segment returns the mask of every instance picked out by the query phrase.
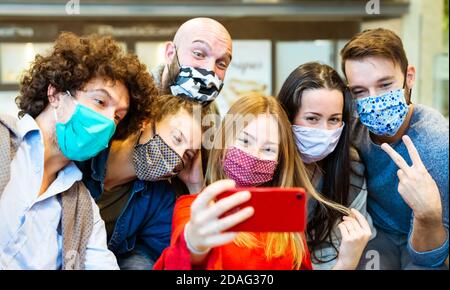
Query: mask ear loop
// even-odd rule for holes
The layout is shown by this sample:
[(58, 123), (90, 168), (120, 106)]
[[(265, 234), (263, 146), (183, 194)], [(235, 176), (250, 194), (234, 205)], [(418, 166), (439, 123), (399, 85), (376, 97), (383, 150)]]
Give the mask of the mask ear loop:
[[(175, 44), (173, 44), (175, 52), (174, 58), (176, 59), (178, 65), (178, 69), (182, 68), (181, 67), (181, 65), (179, 61), (178, 55), (177, 48)], [(169, 64), (166, 64), (167, 71), (171, 71), (170, 70)]]
[(174, 85), (176, 81), (178, 75), (181, 68), (181, 65), (179, 61), (178, 55), (177, 48), (175, 44), (173, 44), (175, 52), (174, 59), (175, 57), (178, 66), (177, 73), (175, 77), (173, 71), (172, 73), (173, 59), (172, 62), (170, 64), (166, 64), (166, 68), (169, 76), (169, 86)]
[(175, 52), (175, 56), (174, 56), (176, 59), (177, 63), (179, 67), (180, 68), (181, 68), (181, 64), (180, 64), (178, 56), (178, 52), (177, 48), (175, 44), (173, 44), (174, 46)]
[[(143, 130), (140, 130), (139, 134), (134, 145), (135, 148), (138, 144), (139, 146), (139, 141), (143, 133)], [(152, 131), (153, 137), (147, 142), (146, 143), (150, 142), (150, 140), (151, 140), (155, 137), (156, 133), (155, 132), (155, 124), (156, 123), (152, 122)]]
[[(65, 92), (75, 103), (75, 105), (78, 105), (78, 103), (72, 96), (72, 95), (69, 90), (66, 90)], [(57, 109), (53, 107), (53, 110), (55, 121), (58, 122), (57, 114), (56, 110)]]

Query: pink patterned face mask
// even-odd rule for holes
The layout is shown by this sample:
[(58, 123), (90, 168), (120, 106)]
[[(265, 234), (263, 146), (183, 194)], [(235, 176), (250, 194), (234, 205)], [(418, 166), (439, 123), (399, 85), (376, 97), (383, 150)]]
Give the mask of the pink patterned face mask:
[(257, 186), (272, 180), (277, 166), (277, 161), (259, 159), (235, 147), (232, 147), (227, 150), (223, 163), (224, 170), (227, 176), (235, 181), (237, 187), (246, 187)]

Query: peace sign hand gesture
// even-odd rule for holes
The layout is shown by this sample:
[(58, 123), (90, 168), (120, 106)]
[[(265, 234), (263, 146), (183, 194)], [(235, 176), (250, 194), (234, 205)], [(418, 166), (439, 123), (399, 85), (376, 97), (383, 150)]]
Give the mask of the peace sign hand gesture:
[(442, 208), (439, 190), (435, 182), (425, 167), (413, 143), (409, 137), (406, 134), (402, 139), (407, 149), (412, 162), (412, 166), (409, 166), (405, 160), (389, 145), (385, 143), (381, 145), (381, 148), (389, 155), (396, 165), (400, 168), (397, 172), (399, 182), (398, 191), (404, 200), (409, 206), (413, 210), (415, 218), (423, 221), (432, 222), (441, 222), (442, 218)]

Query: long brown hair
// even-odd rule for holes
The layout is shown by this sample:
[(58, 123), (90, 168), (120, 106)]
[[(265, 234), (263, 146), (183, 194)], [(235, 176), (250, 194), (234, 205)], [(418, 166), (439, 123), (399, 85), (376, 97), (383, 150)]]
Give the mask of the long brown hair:
[[(286, 111), (292, 124), (302, 105), (302, 96), (304, 91), (325, 88), (331, 90), (337, 90), (342, 92), (344, 100), (342, 120), (345, 124), (339, 141), (334, 151), (320, 162), (320, 167), (323, 172), (323, 184), (321, 192), (324, 196), (334, 202), (344, 205), (348, 205), (348, 196), (350, 185), (350, 130), (351, 96), (347, 87), (336, 71), (329, 66), (315, 62), (310, 62), (297, 67), (288, 77), (284, 83), (278, 95), (278, 98)], [(342, 212), (317, 204), (313, 211), (312, 217), (308, 224), (307, 230), (308, 238), (308, 245), (313, 253), (312, 258), (320, 262), (328, 262), (320, 260), (315, 254), (315, 250), (326, 244), (334, 245), (331, 240), (331, 234), (337, 222), (341, 220), (342, 216)]]
[[(346, 212), (346, 208), (330, 203), (317, 194), (309, 179), (303, 163), (299, 156), (290, 128), (291, 126), (286, 114), (279, 103), (274, 97), (264, 96), (257, 94), (251, 94), (240, 98), (234, 103), (221, 123), (216, 133), (214, 140), (213, 149), (211, 149), (206, 176), (206, 185), (227, 177), (221, 165), (228, 147), (232, 145), (237, 135), (247, 125), (243, 122), (239, 122), (239, 118), (243, 116), (257, 116), (263, 114), (274, 116), (278, 123), (279, 145), (278, 164), (272, 181), (268, 182), (263, 186), (282, 187), (303, 187), (312, 196), (322, 202)], [(249, 233), (240, 233), (234, 241), (238, 246), (251, 248), (258, 247), (263, 247), (267, 259), (283, 256), (288, 248), (292, 250), (294, 261), (293, 268), (299, 269), (303, 258), (307, 249), (304, 243), (303, 233), (269, 233), (266, 245), (260, 244), (254, 235)], [(250, 122), (251, 118), (246, 120)]]

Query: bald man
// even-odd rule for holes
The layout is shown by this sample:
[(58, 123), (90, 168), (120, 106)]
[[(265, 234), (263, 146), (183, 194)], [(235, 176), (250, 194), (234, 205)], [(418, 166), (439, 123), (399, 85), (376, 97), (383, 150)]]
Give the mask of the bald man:
[[(220, 114), (214, 101), (218, 97), (224, 82), (226, 72), (232, 59), (232, 40), (230, 34), (222, 24), (212, 18), (193, 18), (182, 24), (177, 31), (173, 40), (165, 44), (165, 63), (156, 67), (152, 74), (161, 94), (169, 94), (188, 98), (196, 101), (204, 106), (209, 106), (208, 114)], [(205, 172), (209, 151), (202, 147), (201, 154), (196, 154), (193, 159), (186, 162), (185, 169), (177, 177), (172, 179), (172, 184), (177, 194), (185, 194), (190, 192), (185, 185), (187, 180), (198, 185), (203, 185), (203, 172)], [(216, 122), (220, 118), (216, 117)]]
[[(230, 35), (224, 26), (215, 20), (208, 18), (195, 18), (187, 21), (180, 26), (174, 37), (173, 41), (165, 43), (165, 63), (156, 68), (153, 74), (155, 80), (159, 87), (161, 94), (171, 94), (178, 95), (185, 89), (184, 93), (202, 103), (208, 103), (212, 101), (216, 98), (225, 78), (226, 71), (230, 64), (232, 57), (232, 41)], [(204, 85), (210, 87), (221, 86), (215, 90), (209, 90), (205, 97), (205, 92), (198, 93), (198, 87), (190, 86), (185, 77), (179, 77), (189, 69), (194, 69), (201, 72), (197, 76), (204, 75), (205, 71), (213, 73), (204, 78)]]

